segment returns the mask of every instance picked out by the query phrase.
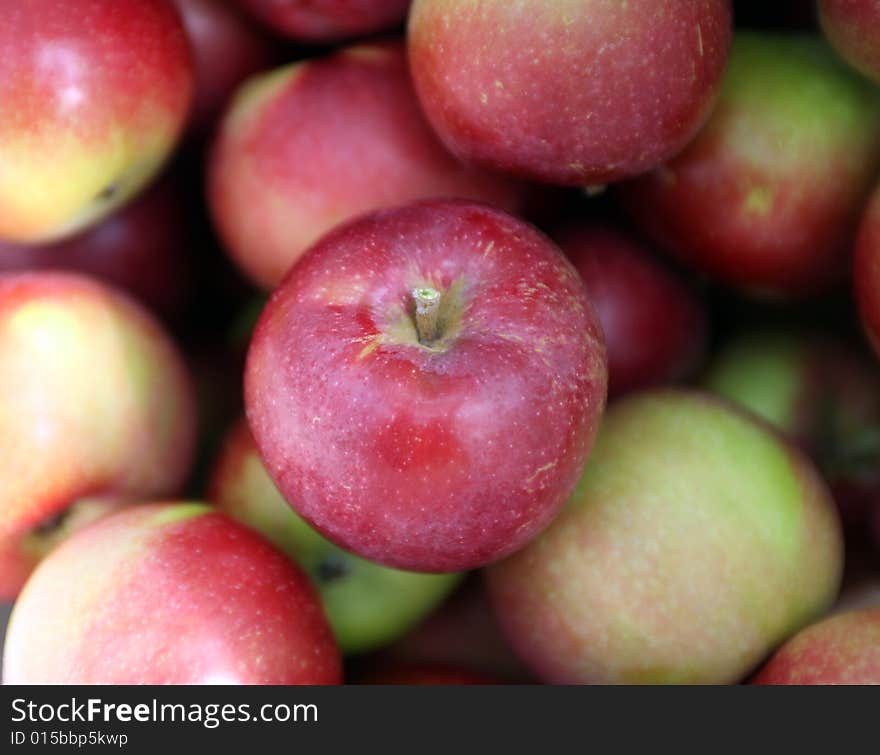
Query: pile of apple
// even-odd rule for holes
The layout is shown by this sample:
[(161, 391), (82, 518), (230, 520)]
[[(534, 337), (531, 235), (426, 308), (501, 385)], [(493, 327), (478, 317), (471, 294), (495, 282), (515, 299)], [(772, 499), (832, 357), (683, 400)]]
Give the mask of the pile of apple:
[(6, 683), (459, 684), (474, 682), (880, 684), (880, 360), (880, 178), (880, 0), (287, 0), (0, 0), (0, 599), (13, 605), (2, 652)]

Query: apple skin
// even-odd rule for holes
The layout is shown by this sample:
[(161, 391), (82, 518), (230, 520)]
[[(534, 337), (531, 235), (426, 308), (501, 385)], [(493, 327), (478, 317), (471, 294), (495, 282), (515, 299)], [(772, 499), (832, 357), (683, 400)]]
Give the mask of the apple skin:
[(831, 288), (847, 274), (849, 255), (860, 213), (880, 165), (880, 92), (846, 66), (822, 40), (815, 36), (741, 32), (735, 39), (720, 99), (706, 126), (682, 153), (650, 173), (621, 185), (615, 193), (642, 231), (683, 262), (717, 281), (763, 295), (803, 295)]
[(766, 663), (750, 683), (760, 685), (880, 685), (880, 607), (834, 615), (803, 630), (787, 641)]
[(864, 211), (856, 243), (853, 270), (853, 284), (862, 324), (876, 355), (880, 356), (880, 185), (878, 185)]
[(360, 653), (386, 645), (404, 634), (436, 607), (460, 582), (462, 574), (424, 574), (390, 569), (359, 558), (334, 545), (316, 532), (287, 504), (266, 472), (246, 423), (240, 420), (229, 433), (212, 472), (208, 497), (224, 513), (256, 529), (303, 568), (316, 586), (335, 637), (344, 654)]
[(182, 203), (180, 190), (173, 178), (169, 176), (147, 190), (128, 205), (98, 224), (66, 240), (42, 245), (25, 245), (0, 242), (0, 273), (34, 270), (53, 270), (83, 273), (125, 290), (165, 320), (172, 320), (182, 309), (187, 297), (189, 279), (192, 275), (187, 216)]
[(256, 284), (271, 291), (298, 257), (333, 226), (363, 213), (416, 200), (452, 196), (485, 201), (511, 211), (518, 209), (522, 190), (503, 179), (464, 166), (447, 153), (425, 121), (410, 82), (404, 48), (397, 42), (356, 46), (325, 57), (283, 67), (250, 80), (235, 97), (225, 117), (209, 163), (208, 191), (213, 220), (232, 258)]
[(609, 375), (609, 395), (614, 396), (658, 384), (677, 381), (689, 375), (704, 360), (708, 336), (708, 320), (704, 304), (682, 279), (650, 254), (649, 250), (629, 235), (608, 225), (580, 222), (562, 227), (551, 235), (570, 259), (584, 280), (605, 334)]
[(410, 0), (309, 0), (305, 2), (298, 0), (237, 0), (238, 4), (249, 11), (278, 33), (299, 41), (314, 43), (328, 43), (354, 37), (362, 37), (393, 28), (405, 19)]
[(568, 506), (543, 534), (515, 555), (488, 569), (487, 584), (496, 613), (513, 647), (544, 682), (597, 684), (734, 683), (741, 679), (776, 646), (830, 607), (841, 583), (843, 544), (839, 521), (827, 489), (808, 459), (765, 425), (717, 398), (695, 391), (655, 389), (621, 399), (610, 406), (585, 473)]
[(276, 43), (252, 22), (231, 0), (175, 0), (191, 43), (195, 70), (195, 90), (189, 125), (190, 130), (198, 134), (205, 134), (211, 130), (231, 95), (244, 80), (262, 70), (273, 67), (279, 55)]
[(837, 52), (851, 65), (862, 73), (880, 83), (880, 4), (875, 0), (818, 0), (820, 25), (825, 35)]
[(643, 0), (627, 4), (614, 0), (526, 0), (514, 3), (504, 0), (414, 0), (409, 16), (408, 39), (413, 78), (426, 115), (445, 144), (455, 154), (474, 164), (538, 181), (567, 185), (603, 184), (650, 170), (682, 149), (706, 120), (721, 81), (733, 29), (729, 0)]
[(76, 532), (40, 563), (13, 608), (4, 649), (4, 684), (335, 684), (341, 682), (341, 659), (316, 594), (304, 573), (260, 536), (202, 503), (157, 503), (139, 505)]
[[(607, 377), (602, 331), (579, 276), (558, 248), (529, 225), (493, 208), (464, 201), (440, 200), (413, 204), (364, 216), (329, 233), (303, 256), (269, 300), (253, 335), (245, 372), (245, 403), (248, 422), (266, 468), (290, 505), (330, 540), (364, 558), (401, 569), (435, 572), (462, 571), (485, 565), (523, 546), (550, 522), (573, 489), (591, 447), (604, 407)], [(413, 290), (430, 285), (442, 294), (441, 338), (426, 346), (420, 343), (412, 312)]]
[(0, 275), (0, 391), (6, 398), (0, 419), (0, 538), (18, 536), (58, 516), (74, 501), (89, 497), (146, 498), (177, 493), (188, 475), (193, 455), (196, 428), (193, 391), (181, 357), (159, 324), (129, 297), (103, 284), (80, 275), (48, 272)]
[(0, 240), (32, 243), (56, 240), (94, 224), (139, 192), (158, 171), (175, 146), (187, 118), (193, 86), (193, 69), (188, 41), (179, 16), (170, 0), (77, 0), (0, 0), (0, 98), (7, 114), (0, 123)]
[(753, 412), (775, 426), (811, 455), (830, 486), (848, 533), (848, 545), (863, 541), (875, 509), (880, 509), (880, 374), (870, 360), (840, 340), (819, 334), (779, 330), (766, 330), (741, 334), (728, 343), (715, 357), (702, 382), (705, 388)]

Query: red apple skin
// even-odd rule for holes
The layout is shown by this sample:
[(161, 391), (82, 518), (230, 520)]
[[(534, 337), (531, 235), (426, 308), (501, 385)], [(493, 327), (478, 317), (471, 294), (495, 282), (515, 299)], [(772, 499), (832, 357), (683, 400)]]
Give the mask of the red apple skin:
[(478, 165), (544, 182), (571, 185), (601, 184), (646, 172), (682, 149), (705, 121), (720, 83), (731, 38), (731, 10), (729, 0), (645, 0), (625, 4), (615, 0), (534, 0), (512, 3), (507, 0), (414, 0), (409, 18), (408, 39), (413, 76), (422, 105), (441, 139), (455, 154)]
[(614, 397), (639, 388), (681, 380), (701, 364), (706, 352), (708, 333), (708, 320), (703, 303), (684, 281), (658, 260), (640, 243), (622, 231), (598, 224), (576, 223), (559, 229), (552, 235), (583, 278), (604, 331), (609, 369), (609, 394)]
[(302, 42), (326, 43), (354, 37), (361, 37), (392, 28), (404, 20), (411, 0), (238, 0), (239, 4), (280, 34)]
[[(479, 567), (518, 549), (548, 524), (572, 490), (588, 454), (604, 408), (607, 374), (601, 329), (580, 278), (558, 248), (527, 224), (490, 207), (461, 201), (431, 201), (378, 212), (337, 228), (308, 251), (272, 296), (255, 330), (246, 365), (245, 404), (250, 427), (267, 469), (287, 501), (327, 538), (367, 559), (413, 571), (462, 571)], [(430, 347), (419, 343), (412, 315), (412, 290), (425, 286), (437, 288), (448, 307), (443, 338)]]
[(191, 269), (188, 224), (178, 187), (171, 178), (166, 178), (125, 207), (94, 227), (64, 241), (41, 245), (19, 245), (0, 242), (0, 273), (34, 270), (53, 270), (83, 273), (127, 291), (152, 311), (168, 320), (181, 311), (186, 299)]
[(77, 500), (94, 497), (147, 498), (178, 493), (190, 470), (196, 434), (193, 390), (183, 360), (166, 333), (142, 307), (120, 292), (94, 280), (75, 274), (45, 272), (0, 275), (0, 392), (5, 397), (0, 422), (0, 538), (21, 535), (55, 517)]
[(861, 223), (856, 243), (853, 284), (863, 327), (875, 353), (880, 357), (880, 186), (878, 186), (866, 208)]
[(189, 125), (190, 130), (198, 134), (204, 134), (212, 128), (232, 93), (244, 80), (262, 70), (272, 67), (278, 56), (275, 41), (261, 30), (230, 0), (175, 0), (191, 43), (195, 70), (195, 90)]
[(880, 83), (880, 4), (875, 0), (819, 0), (818, 5), (821, 28), (831, 44), (845, 60), (862, 73)]
[(186, 120), (192, 92), (193, 74), (190, 49), (179, 15), (170, 0), (28, 0), (0, 0), (0, 96), (5, 114), (0, 124), (0, 239), (15, 242), (55, 241), (97, 222), (140, 191), (152, 179), (175, 146)]
[(677, 258), (716, 281), (762, 295), (797, 296), (828, 290), (845, 278), (860, 213), (880, 165), (880, 95), (875, 87), (850, 70), (820, 38), (810, 35), (740, 32), (734, 42), (721, 97), (706, 126), (684, 151), (653, 172), (621, 185), (615, 193), (642, 231)]
[(412, 686), (495, 685), (505, 683), (488, 675), (464, 669), (440, 666), (415, 666), (393, 668), (385, 670), (365, 679), (362, 683), (381, 685), (407, 685)]
[(751, 681), (758, 685), (880, 685), (880, 607), (837, 614), (803, 630), (779, 648)]
[(54, 550), (33, 574), (12, 611), (4, 653), (4, 684), (339, 684), (342, 662), (317, 598), (306, 576), (263, 538), (202, 504), (157, 503), (138, 506), (107, 518), (76, 533)]
[(329, 56), (284, 67), (251, 80), (237, 94), (225, 118), (210, 161), (208, 191), (213, 220), (233, 259), (254, 282), (268, 290), (277, 286), (286, 271), (308, 247), (338, 223), (367, 212), (420, 199), (451, 196), (485, 201), (511, 211), (518, 209), (521, 190), (505, 180), (462, 165), (446, 152), (424, 119), (410, 81), (404, 48), (397, 42), (352, 47)]

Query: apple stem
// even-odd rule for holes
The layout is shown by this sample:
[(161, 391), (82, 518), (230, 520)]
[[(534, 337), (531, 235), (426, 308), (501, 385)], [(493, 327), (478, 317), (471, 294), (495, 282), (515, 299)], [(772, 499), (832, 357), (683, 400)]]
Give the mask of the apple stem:
[(428, 346), (434, 343), (440, 336), (440, 321), (439, 316), (442, 296), (440, 292), (431, 287), (415, 288), (412, 293), (415, 304), (415, 316), (418, 339), (421, 344)]

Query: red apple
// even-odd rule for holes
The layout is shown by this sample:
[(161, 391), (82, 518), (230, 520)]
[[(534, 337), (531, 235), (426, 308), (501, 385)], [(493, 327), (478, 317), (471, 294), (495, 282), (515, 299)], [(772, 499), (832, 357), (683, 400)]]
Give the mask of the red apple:
[(29, 539), (30, 544), (57, 540), (58, 529), (70, 529), (68, 507), (85, 498), (140, 499), (179, 492), (190, 470), (195, 438), (194, 398), (184, 363), (167, 335), (148, 314), (125, 295), (86, 277), (62, 273), (0, 274), (0, 392), (5, 397), (0, 413), (0, 541), (8, 552), (14, 540)]
[(303, 42), (330, 42), (353, 37), (360, 37), (391, 28), (404, 20), (411, 0), (306, 0), (237, 0), (240, 5), (247, 9), (277, 32)]
[(880, 685), (880, 607), (837, 614), (803, 630), (792, 638), (777, 651), (752, 680), (752, 684), (765, 685)]
[(140, 505), (77, 532), (49, 555), (32, 575), (12, 611), (4, 651), (4, 684), (339, 684), (341, 659), (316, 596), (306, 576), (263, 538), (202, 504), (167, 504)]
[(212, 128), (229, 97), (240, 83), (250, 76), (273, 65), (277, 56), (274, 42), (247, 18), (232, 0), (175, 0), (192, 46), (195, 69), (195, 91), (190, 123), (190, 128), (202, 134)]
[(716, 280), (754, 292), (796, 296), (831, 288), (845, 276), (859, 214), (880, 166), (880, 91), (848, 68), (819, 37), (742, 32), (735, 39), (720, 100), (705, 128), (682, 153), (651, 173), (620, 186), (618, 195), (643, 231), (678, 258)]
[(239, 91), (223, 122), (209, 166), (209, 196), (214, 222), (234, 260), (253, 281), (271, 290), (308, 247), (338, 223), (369, 211), (420, 199), (453, 196), (486, 201), (509, 210), (516, 209), (521, 191), (506, 181), (463, 166), (446, 152), (423, 118), (410, 81), (404, 50), (398, 43), (357, 46), (325, 57), (284, 67), (251, 80)]
[(527, 224), (490, 207), (461, 201), (432, 201), (378, 212), (340, 227), (319, 241), (293, 268), (265, 307), (250, 347), (245, 374), (245, 402), (249, 424), (266, 467), (285, 499), (325, 536), (362, 557), (399, 568), (420, 571), (463, 571), (491, 562), (523, 546), (550, 522), (574, 487), (590, 448), (605, 405), (606, 365), (601, 329), (579, 276), (557, 247)]
[(839, 54), (849, 63), (864, 74), (880, 82), (880, 3), (876, 0), (819, 0), (818, 5), (822, 30)]
[(0, 239), (15, 242), (38, 242), (58, 239), (93, 224), (141, 190), (155, 174), (173, 149), (186, 119), (192, 91), (193, 72), (188, 42), (179, 16), (170, 0), (26, 0), (0, 0), (0, 98), (5, 110), (0, 125)]
[(854, 268), (854, 287), (863, 326), (875, 353), (880, 357), (880, 185), (878, 185), (863, 215), (856, 245)]
[(41, 245), (17, 245), (0, 242), (0, 272), (35, 270), (63, 270), (90, 275), (127, 291), (156, 313), (168, 319), (180, 311), (185, 301), (190, 270), (190, 240), (187, 231), (188, 221), (177, 185), (170, 178), (161, 181), (130, 204), (98, 225), (64, 241)]
[(625, 233), (605, 225), (578, 223), (562, 228), (552, 235), (583, 278), (603, 328), (607, 350), (610, 395), (619, 395), (637, 388), (678, 380), (688, 375), (702, 362), (707, 346), (708, 324), (704, 305), (692, 290), (666, 266), (654, 258), (645, 247)]
[(617, 0), (521, 0), (515, 3), (508, 0), (414, 0), (409, 19), (409, 46), (413, 76), (422, 105), (442, 140), (454, 153), (475, 164), (542, 181), (571, 185), (601, 184), (648, 171), (683, 148), (706, 119), (721, 80), (731, 36), (730, 0), (642, 0), (628, 3)]

